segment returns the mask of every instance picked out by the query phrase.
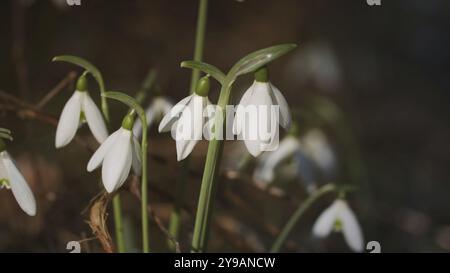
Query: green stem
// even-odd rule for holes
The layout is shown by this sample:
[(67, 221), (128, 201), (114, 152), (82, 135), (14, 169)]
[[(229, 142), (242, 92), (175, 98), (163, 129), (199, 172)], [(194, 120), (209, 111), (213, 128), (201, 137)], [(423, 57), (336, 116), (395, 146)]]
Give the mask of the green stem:
[(142, 247), (144, 253), (148, 253), (150, 249), (149, 248), (148, 224), (148, 212), (147, 208), (148, 204), (148, 200), (147, 169), (148, 164), (147, 163), (147, 122), (144, 115), (141, 119), (143, 129), (142, 136), (141, 150), (142, 154), (142, 166), (141, 189), (141, 193), (142, 197), (141, 204), (142, 231)]
[[(122, 209), (120, 195), (119, 191), (113, 198), (113, 211), (115, 228), (115, 232), (117, 244), (118, 253), (122, 253), (126, 252), (125, 245), (125, 241), (123, 224)], [(109, 109), (106, 97), (101, 96), (101, 108), (106, 122), (108, 127), (110, 119), (109, 114)], [(102, 76), (99, 82), (99, 86), (101, 95), (105, 94), (105, 87)]]
[(117, 246), (119, 253), (123, 253), (126, 252), (125, 240), (124, 235), (123, 221), (121, 207), (121, 200), (118, 192), (114, 197), (113, 200), (113, 207), (114, 219), (116, 235)]
[(317, 200), (322, 196), (328, 193), (336, 190), (336, 186), (333, 184), (326, 184), (317, 190), (313, 193), (302, 203), (300, 205), (297, 209), (292, 215), (276, 239), (270, 250), (271, 253), (275, 253), (279, 252), (283, 244), (284, 244), (292, 230), (308, 208)]
[[(198, 15), (196, 33), (195, 45), (194, 54), (194, 61), (201, 61), (203, 56), (204, 41), (207, 17), (208, 0), (200, 0), (198, 11)], [(197, 69), (193, 69), (191, 77), (191, 84), (190, 88), (191, 94), (195, 90), (201, 71)]]
[[(182, 213), (181, 207), (183, 203), (184, 192), (185, 192), (189, 166), (189, 157), (181, 162), (181, 172), (176, 186), (175, 201), (174, 207), (170, 217), (169, 232), (172, 236), (174, 238), (178, 240), (181, 226), (181, 211)], [(173, 251), (175, 250), (175, 246), (172, 240), (167, 240), (168, 248)]]
[[(189, 169), (189, 158), (187, 158), (182, 162), (181, 169), (181, 173), (177, 182), (176, 188), (177, 188), (175, 199), (175, 204), (170, 218), (169, 231), (173, 238), (178, 239), (180, 227), (181, 227), (181, 204), (183, 203), (184, 195), (184, 191), (186, 187), (188, 171)], [(205, 36), (206, 24), (207, 20), (208, 0), (200, 0), (199, 2), (197, 24), (196, 31), (195, 46), (193, 60), (198, 61), (202, 61)], [(197, 69), (193, 69), (192, 71), (190, 87), (190, 92), (193, 93), (197, 85), (197, 83), (200, 77), (201, 71)], [(172, 241), (168, 240), (169, 249), (174, 250), (174, 246)]]
[[(191, 252), (203, 252), (206, 250), (210, 227), (212, 211), (213, 211), (216, 185), (216, 180), (220, 166), (221, 156), (223, 149), (223, 142), (222, 138), (217, 139), (216, 137), (209, 142), (207, 156), (202, 181), (196, 216), (192, 244)], [(229, 102), (231, 95), (231, 88), (232, 80), (226, 78), (223, 86), (222, 86), (218, 103), (218, 110), (223, 113), (216, 113), (215, 122), (215, 126), (222, 125), (225, 129), (226, 111), (225, 113), (226, 106)], [(216, 130), (216, 135), (222, 133)]]

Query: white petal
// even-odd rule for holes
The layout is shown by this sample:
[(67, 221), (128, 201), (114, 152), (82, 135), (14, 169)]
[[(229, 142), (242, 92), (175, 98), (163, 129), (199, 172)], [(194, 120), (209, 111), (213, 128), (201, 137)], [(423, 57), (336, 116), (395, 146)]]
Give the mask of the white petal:
[(163, 115), (162, 116), (168, 113), (172, 109), (173, 105), (173, 103), (168, 99), (164, 97), (155, 97), (152, 104), (153, 104), (153, 108), (155, 113), (155, 116), (159, 115)]
[(22, 175), (19, 171), (7, 152), (5, 151), (1, 153), (1, 157), (4, 165), (9, 177), (9, 181), (13, 194), (19, 205), (28, 215), (32, 216), (36, 215), (36, 202), (33, 194), (28, 184)]
[(84, 113), (89, 127), (94, 136), (99, 143), (103, 143), (108, 137), (108, 132), (102, 115), (99, 109), (90, 96), (88, 92), (83, 92), (84, 96), (82, 102), (82, 109)]
[(78, 127), (79, 123), (81, 107), (81, 98), (82, 100), (81, 92), (75, 91), (71, 98), (67, 102), (64, 107), (59, 120), (57, 127), (55, 140), (55, 144), (56, 148), (62, 147), (68, 144), (74, 137)]
[[(0, 156), (0, 180), (4, 179), (9, 180), (8, 174), (6, 170), (5, 166), (2, 159), (1, 158)], [(0, 155), (2, 154), (1, 152)], [(6, 152), (5, 150), (4, 152)]]
[(283, 128), (288, 129), (291, 125), (291, 115), (288, 104), (286, 100), (278, 88), (271, 84), (272, 90), (274, 95), (275, 101), (276, 104), (279, 105), (280, 115), (280, 124)]
[(186, 108), (182, 113), (180, 118), (177, 124), (176, 140), (177, 156), (178, 161), (185, 159), (192, 151), (197, 142), (201, 139), (203, 131), (203, 125), (204, 121), (203, 114), (203, 107), (207, 102), (206, 98), (193, 94), (192, 99), (189, 103)]
[(316, 221), (313, 227), (313, 234), (318, 237), (322, 238), (328, 236), (333, 229), (334, 227), (335, 222), (337, 218), (337, 208), (336, 203), (335, 201), (332, 205), (323, 211)]
[(197, 144), (198, 140), (178, 140), (177, 142), (176, 140), (177, 159), (179, 161), (180, 161), (186, 158), (192, 151), (196, 144)]
[(108, 137), (100, 146), (92, 156), (88, 163), (87, 167), (87, 171), (90, 172), (97, 168), (101, 164), (105, 157), (105, 156), (112, 146), (115, 145), (115, 142), (118, 136), (121, 132), (121, 128)]
[(331, 146), (327, 139), (326, 135), (322, 131), (315, 129), (310, 131), (304, 136), (302, 140), (309, 155), (316, 164), (325, 175), (330, 176), (335, 172), (336, 162), (335, 155)]
[(271, 126), (271, 108), (272, 100), (270, 94), (270, 85), (267, 83), (255, 82), (252, 95), (247, 102), (245, 113), (243, 116), (238, 117), (237, 120), (241, 120), (242, 124), (241, 135), (250, 154), (256, 157), (262, 152), (267, 144), (271, 142), (271, 136), (262, 135), (264, 128), (268, 128), (272, 131), (273, 126)]
[(295, 138), (291, 136), (288, 136), (282, 140), (277, 150), (267, 153), (266, 159), (259, 164), (255, 170), (258, 171), (259, 178), (265, 182), (272, 182), (275, 170), (275, 169), (280, 163), (289, 158), (295, 153), (298, 152), (300, 146), (299, 141)]
[(252, 98), (254, 85), (255, 85), (256, 81), (254, 81), (252, 85), (245, 92), (240, 101), (237, 107), (236, 112), (235, 118), (233, 124), (233, 133), (236, 135), (240, 134), (242, 130), (243, 121), (245, 118), (245, 108), (248, 104), (251, 98)]
[(139, 118), (138, 117), (135, 121), (135, 122), (132, 129), (133, 135), (137, 136), (135, 137), (140, 137), (142, 133), (142, 124)]
[(133, 141), (132, 158), (132, 167), (135, 174), (139, 176), (141, 175), (141, 167), (142, 169), (141, 160), (141, 148), (139, 143), (136, 137), (133, 137)]
[(102, 168), (102, 179), (106, 190), (110, 193), (118, 189), (125, 181), (130, 171), (132, 162), (132, 149), (131, 139), (132, 135), (131, 131), (121, 128), (116, 140), (113, 145), (108, 151), (105, 156)]
[(253, 179), (257, 182), (262, 183), (266, 186), (272, 182), (274, 178), (274, 169), (272, 168), (266, 168), (266, 167), (269, 163), (268, 161), (270, 157), (271, 152), (266, 152), (261, 155), (258, 159), (258, 163), (256, 167), (255, 168), (253, 175)]
[(244, 139), (245, 147), (246, 145), (247, 149), (252, 156), (256, 157), (260, 155), (262, 151), (261, 149), (260, 149), (262, 145), (261, 141), (257, 140), (250, 140)]
[(193, 96), (194, 95), (191, 95), (183, 99), (174, 106), (169, 113), (166, 114), (159, 125), (158, 131), (161, 132), (166, 132), (171, 130), (173, 125), (179, 117), (179, 114), (184, 110), (187, 105), (191, 100)]
[(361, 228), (353, 212), (344, 200), (338, 200), (339, 203), (338, 216), (342, 223), (342, 232), (347, 243), (352, 250), (356, 252), (362, 252), (364, 249), (363, 235), (362, 234)]

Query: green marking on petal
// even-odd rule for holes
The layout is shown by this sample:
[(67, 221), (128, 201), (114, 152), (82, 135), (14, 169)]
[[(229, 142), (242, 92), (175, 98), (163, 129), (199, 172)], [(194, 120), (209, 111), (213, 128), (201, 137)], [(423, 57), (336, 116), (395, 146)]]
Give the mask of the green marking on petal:
[(79, 121), (81, 123), (79, 124), (87, 122), (86, 117), (83, 110), (82, 112), (81, 110), (80, 115)]
[(335, 223), (334, 224), (334, 229), (332, 229), (336, 232), (341, 232), (343, 227), (343, 223), (342, 223), (341, 219), (336, 219)]
[(9, 189), (11, 188), (10, 184), (8, 179), (4, 178), (2, 179), (0, 179), (0, 189), (4, 188)]

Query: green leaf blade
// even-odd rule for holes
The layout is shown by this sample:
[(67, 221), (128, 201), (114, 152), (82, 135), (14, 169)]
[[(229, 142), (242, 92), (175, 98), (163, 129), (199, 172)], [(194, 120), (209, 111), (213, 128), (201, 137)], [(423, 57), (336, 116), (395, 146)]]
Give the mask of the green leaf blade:
[(220, 83), (222, 84), (225, 78), (225, 74), (216, 67), (212, 65), (203, 62), (195, 61), (183, 61), (180, 66), (184, 68), (188, 68), (201, 70), (203, 72), (210, 75), (214, 78)]
[(258, 50), (247, 55), (240, 60), (234, 65), (230, 71), (230, 77), (235, 78), (241, 75), (253, 72), (276, 59), (287, 53), (298, 46), (295, 44), (282, 44)]
[(102, 75), (98, 69), (98, 68), (88, 61), (82, 58), (76, 56), (68, 55), (61, 55), (53, 58), (52, 61), (54, 62), (58, 61), (70, 63), (79, 66), (83, 68), (91, 74), (95, 79), (100, 87), (100, 91), (104, 93), (104, 83)]
[(103, 92), (102, 96), (108, 98), (116, 100), (121, 102), (125, 104), (129, 107), (135, 110), (139, 117), (140, 117), (142, 124), (146, 124), (146, 117), (145, 112), (141, 106), (137, 101), (137, 100), (130, 96), (121, 92), (113, 91), (109, 91), (104, 93)]

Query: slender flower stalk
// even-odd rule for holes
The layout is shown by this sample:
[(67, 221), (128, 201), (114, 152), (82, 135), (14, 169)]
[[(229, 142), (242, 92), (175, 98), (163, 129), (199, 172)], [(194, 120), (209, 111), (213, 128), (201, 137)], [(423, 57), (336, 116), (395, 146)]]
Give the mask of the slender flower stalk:
[[(169, 230), (170, 234), (176, 239), (178, 239), (181, 225), (181, 204), (183, 203), (184, 195), (184, 191), (186, 187), (188, 170), (189, 168), (189, 158), (186, 158), (181, 164), (181, 171), (176, 184), (176, 194), (174, 207), (170, 217)], [(199, 2), (197, 23), (194, 54), (193, 59), (195, 61), (202, 61), (206, 27), (208, 6), (208, 0), (200, 0)], [(197, 83), (200, 77), (200, 69), (193, 69), (191, 75), (190, 92), (193, 93), (197, 85)], [(169, 239), (168, 243), (169, 249), (174, 249), (173, 243)]]
[(137, 100), (123, 93), (110, 91), (103, 94), (103, 96), (120, 101), (130, 107), (131, 109), (127, 116), (123, 119), (122, 127), (131, 131), (134, 121), (134, 115), (137, 113), (143, 126), (142, 131), (142, 139), (140, 151), (141, 165), (140, 163), (141, 175), (141, 204), (142, 238), (142, 249), (144, 253), (148, 253), (150, 250), (149, 244), (148, 215), (148, 177), (148, 161), (147, 157), (148, 143), (147, 137), (148, 133), (146, 116), (145, 112), (139, 104)]
[[(101, 97), (101, 108), (106, 124), (108, 130), (110, 117), (109, 116), (109, 107), (107, 102), (106, 97), (103, 96), (106, 91), (104, 82), (103, 77), (98, 68), (86, 60), (79, 57), (68, 55), (55, 56), (52, 61), (61, 61), (71, 63), (84, 68), (86, 72), (83, 74), (90, 73), (94, 77), (97, 82), (99, 86)], [(124, 234), (123, 229), (123, 221), (122, 217), (121, 208), (120, 195), (116, 194), (113, 198), (113, 210), (115, 222), (115, 228), (116, 238), (118, 242), (125, 242)], [(118, 252), (121, 253), (125, 252), (125, 243), (118, 243)]]
[(191, 252), (204, 252), (206, 249), (214, 203), (216, 186), (216, 179), (218, 175), (223, 147), (223, 140), (222, 135), (225, 130), (227, 113), (226, 112), (226, 107), (230, 101), (232, 86), (238, 76), (254, 72), (263, 67), (275, 59), (283, 55), (296, 47), (294, 44), (283, 44), (259, 50), (247, 55), (235, 64), (226, 75), (215, 66), (201, 62), (189, 61), (182, 62), (180, 66), (195, 69), (200, 69), (217, 80), (221, 85), (221, 89), (214, 120), (214, 127), (209, 144), (201, 186), (196, 216), (193, 236), (191, 248)]
[[(203, 252), (206, 250), (207, 242), (209, 234), (209, 230), (214, 203), (216, 185), (215, 181), (217, 176), (223, 150), (223, 140), (214, 136), (210, 141), (208, 148), (206, 161), (202, 180), (200, 193), (195, 222), (194, 231), (192, 242), (192, 252)], [(218, 104), (219, 111), (223, 111), (221, 115), (216, 113), (215, 124), (223, 124), (225, 127), (225, 123), (222, 117), (226, 117), (225, 112), (226, 106), (229, 102), (231, 95), (231, 84), (224, 84), (221, 89)]]
[(309, 196), (304, 202), (302, 202), (295, 212), (292, 215), (276, 239), (270, 250), (271, 253), (275, 253), (279, 252), (283, 244), (284, 244), (292, 230), (304, 214), (309, 207), (317, 200), (324, 195), (328, 193), (332, 192), (336, 190), (336, 186), (333, 184), (327, 184), (320, 188)]

